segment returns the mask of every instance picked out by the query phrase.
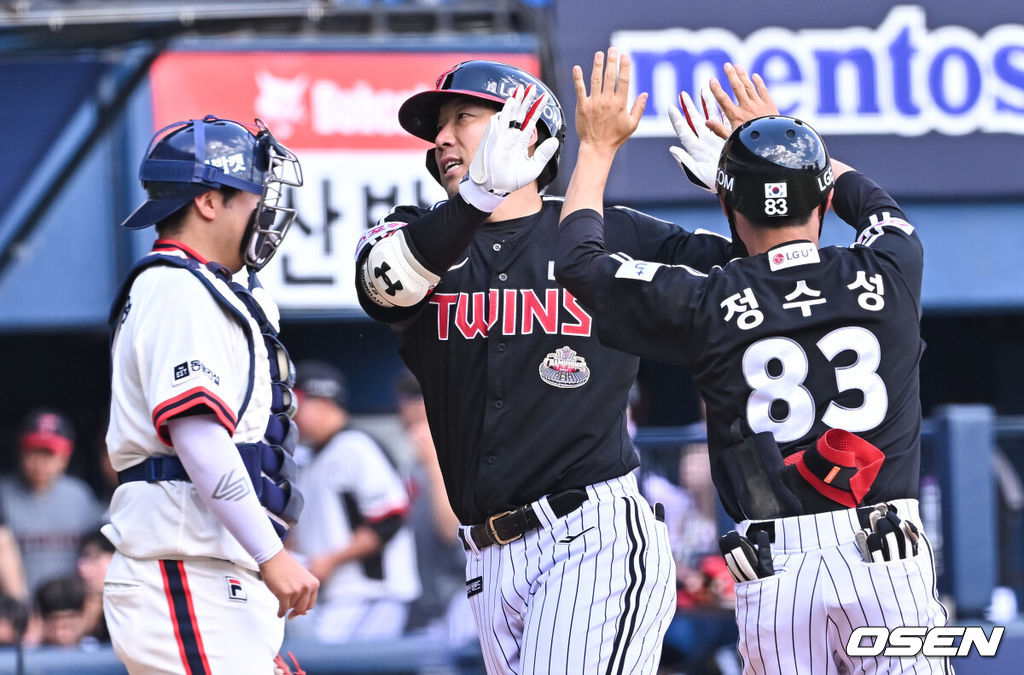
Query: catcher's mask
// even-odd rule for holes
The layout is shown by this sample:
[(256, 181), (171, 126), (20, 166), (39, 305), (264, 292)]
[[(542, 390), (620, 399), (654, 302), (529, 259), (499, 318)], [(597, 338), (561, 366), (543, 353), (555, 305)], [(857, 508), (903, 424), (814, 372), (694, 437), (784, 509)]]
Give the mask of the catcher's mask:
[[(553, 136), (559, 140), (559, 148), (538, 176), (538, 186), (542, 189), (553, 181), (556, 176), (566, 129), (562, 107), (549, 87), (528, 72), (504, 63), (483, 60), (461, 62), (439, 77), (434, 89), (415, 94), (403, 103), (399, 111), (399, 122), (408, 132), (431, 143), (436, 139), (439, 110), (444, 103), (457, 96), (468, 96), (502, 105), (518, 86), (533, 85), (538, 92), (548, 94), (548, 99), (540, 114), (537, 126), (539, 142)], [(433, 177), (440, 183), (440, 174), (433, 148), (426, 153), (426, 166)]]
[(723, 148), (716, 179), (718, 193), (727, 207), (759, 222), (804, 217), (826, 202), (833, 186), (833, 171), (824, 142), (811, 126), (798, 119), (781, 116), (766, 116), (746, 122), (731, 133)]
[(228, 187), (260, 195), (260, 199), (242, 243), (245, 265), (255, 271), (261, 269), (273, 256), (295, 218), (295, 211), (280, 204), (284, 186), (302, 186), (301, 166), (294, 154), (276, 140), (262, 120), (256, 119), (253, 126), (208, 115), (200, 120), (190, 120), (173, 123), (155, 132), (138, 174), (149, 197), (121, 225), (131, 229), (139, 229), (161, 221), (189, 203), (193, 198), (209, 190)]

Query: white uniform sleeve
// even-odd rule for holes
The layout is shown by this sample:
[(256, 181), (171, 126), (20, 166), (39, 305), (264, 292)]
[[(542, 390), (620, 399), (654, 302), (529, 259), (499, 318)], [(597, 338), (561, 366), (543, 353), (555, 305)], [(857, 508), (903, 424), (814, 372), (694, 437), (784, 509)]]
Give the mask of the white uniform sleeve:
[(144, 311), (148, 320), (135, 343), (147, 345), (145, 352), (138, 355), (143, 387), (153, 423), (158, 435), (166, 442), (166, 421), (201, 406), (213, 413), (231, 436), (237, 425), (237, 408), (246, 389), (245, 378), (248, 372), (248, 353), (239, 353), (238, 346), (242, 329), (233, 318), (229, 318), (208, 290), (189, 273), (171, 269), (151, 271), (162, 273), (163, 277), (152, 298), (136, 311)]
[(167, 421), (167, 427), (175, 449), (200, 498), (254, 559), (261, 565), (281, 550), (282, 544), (256, 494), (241, 458), (226, 430), (214, 415), (207, 414), (173, 418)]
[(369, 523), (374, 523), (393, 515), (405, 516), (409, 506), (408, 492), (400, 475), (385, 456), (383, 451), (370, 437), (360, 434), (352, 439), (352, 444), (349, 450), (349, 459), (348, 470), (356, 475), (354, 483), (360, 512)]

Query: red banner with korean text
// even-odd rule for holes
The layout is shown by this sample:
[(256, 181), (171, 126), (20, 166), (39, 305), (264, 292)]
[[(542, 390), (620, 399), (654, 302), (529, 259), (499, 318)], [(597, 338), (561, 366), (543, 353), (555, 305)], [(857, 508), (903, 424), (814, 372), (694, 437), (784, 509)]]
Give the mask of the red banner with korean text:
[(539, 61), (534, 55), (521, 53), (261, 51), (171, 51), (158, 58), (150, 72), (154, 130), (176, 121), (212, 114), (247, 124), (260, 117), (282, 143), (295, 152), (301, 162), (305, 185), (285, 193), (285, 200), (299, 214), (278, 254), (260, 274), (260, 279), (284, 312), (360, 311), (354, 289), (354, 249), (361, 235), (397, 204), (431, 205), (447, 196), (426, 170), (424, 160), (430, 144), (407, 133), (398, 123), (398, 109), (410, 95), (434, 88), (437, 78), (459, 62), (472, 59), (496, 59), (539, 75)]

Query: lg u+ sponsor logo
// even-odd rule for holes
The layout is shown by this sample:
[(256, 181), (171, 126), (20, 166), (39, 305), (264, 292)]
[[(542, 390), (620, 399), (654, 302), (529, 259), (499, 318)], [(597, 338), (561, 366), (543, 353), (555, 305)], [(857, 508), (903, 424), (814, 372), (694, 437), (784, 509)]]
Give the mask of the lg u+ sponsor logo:
[(943, 657), (966, 656), (974, 649), (983, 657), (995, 656), (1005, 630), (1003, 626), (994, 626), (988, 636), (981, 626), (942, 626), (932, 627), (900, 626), (891, 630), (884, 626), (868, 626), (855, 628), (846, 645), (847, 655), (854, 657), (886, 656), (891, 657), (911, 657), (919, 655), (926, 657)]

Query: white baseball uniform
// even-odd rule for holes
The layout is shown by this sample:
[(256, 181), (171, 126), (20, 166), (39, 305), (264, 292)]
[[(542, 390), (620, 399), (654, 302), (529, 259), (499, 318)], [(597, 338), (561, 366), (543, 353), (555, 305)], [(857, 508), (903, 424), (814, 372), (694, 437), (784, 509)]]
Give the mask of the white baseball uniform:
[(487, 673), (656, 673), (659, 664), (662, 638), (675, 611), (675, 566), (670, 550), (666, 526), (655, 518), (650, 505), (639, 493), (633, 473), (587, 486), (588, 499), (576, 510), (561, 518), (555, 516), (544, 497), (531, 505), (543, 525), (511, 543), (478, 548), (464, 525), (461, 536), (467, 544), (467, 591), (476, 620)]
[[(117, 550), (106, 577), (104, 604), (114, 648), (133, 673), (269, 673), (283, 637), (283, 620), (277, 617), (277, 601), (259, 577), (257, 561), (202, 502), (193, 483), (184, 480), (136, 481), (120, 484), (111, 499), (110, 522), (103, 530)], [(166, 423), (188, 412), (212, 413), (236, 443), (261, 441), (271, 413), (271, 384), (267, 349), (257, 324), (223, 279), (201, 264), (190, 270), (156, 263), (136, 275), (116, 320), (112, 349), (112, 399), (107, 445), (114, 470), (123, 471), (156, 456), (175, 456)], [(160, 239), (153, 250), (161, 255), (205, 261), (182, 245)], [(245, 475), (224, 489), (236, 491), (232, 499), (255, 498)], [(270, 526), (261, 508), (261, 521), (250, 523), (254, 531)], [(239, 317), (250, 317), (245, 326)]]
[[(294, 549), (306, 557), (342, 549), (348, 544), (355, 529), (362, 524), (372, 524), (394, 515), (405, 515), (409, 508), (409, 496), (401, 475), (375, 440), (360, 430), (346, 429), (336, 434), (301, 472), (298, 483), (306, 503), (303, 521), (293, 532)], [(420, 588), (413, 537), (409, 526), (405, 523), (384, 544), (381, 553), (339, 565), (321, 587), (317, 606), (311, 614), (318, 640), (329, 642), (398, 636), (404, 628), (410, 602), (419, 596)]]
[[(855, 542), (855, 532), (863, 528), (854, 509), (850, 509), (770, 520), (775, 539), (771, 546), (774, 575), (736, 584), (735, 591), (740, 654), (744, 662), (744, 673), (758, 673), (763, 675), (867, 673), (953, 673), (947, 659), (930, 659), (920, 656), (897, 658), (883, 656), (849, 657), (845, 651), (852, 630), (865, 626), (944, 626), (947, 613), (937, 598), (934, 556), (922, 528), (917, 499), (889, 500), (901, 520), (913, 522), (921, 534), (918, 555), (889, 562), (865, 562)], [(746, 533), (750, 520), (740, 523), (738, 531)]]

